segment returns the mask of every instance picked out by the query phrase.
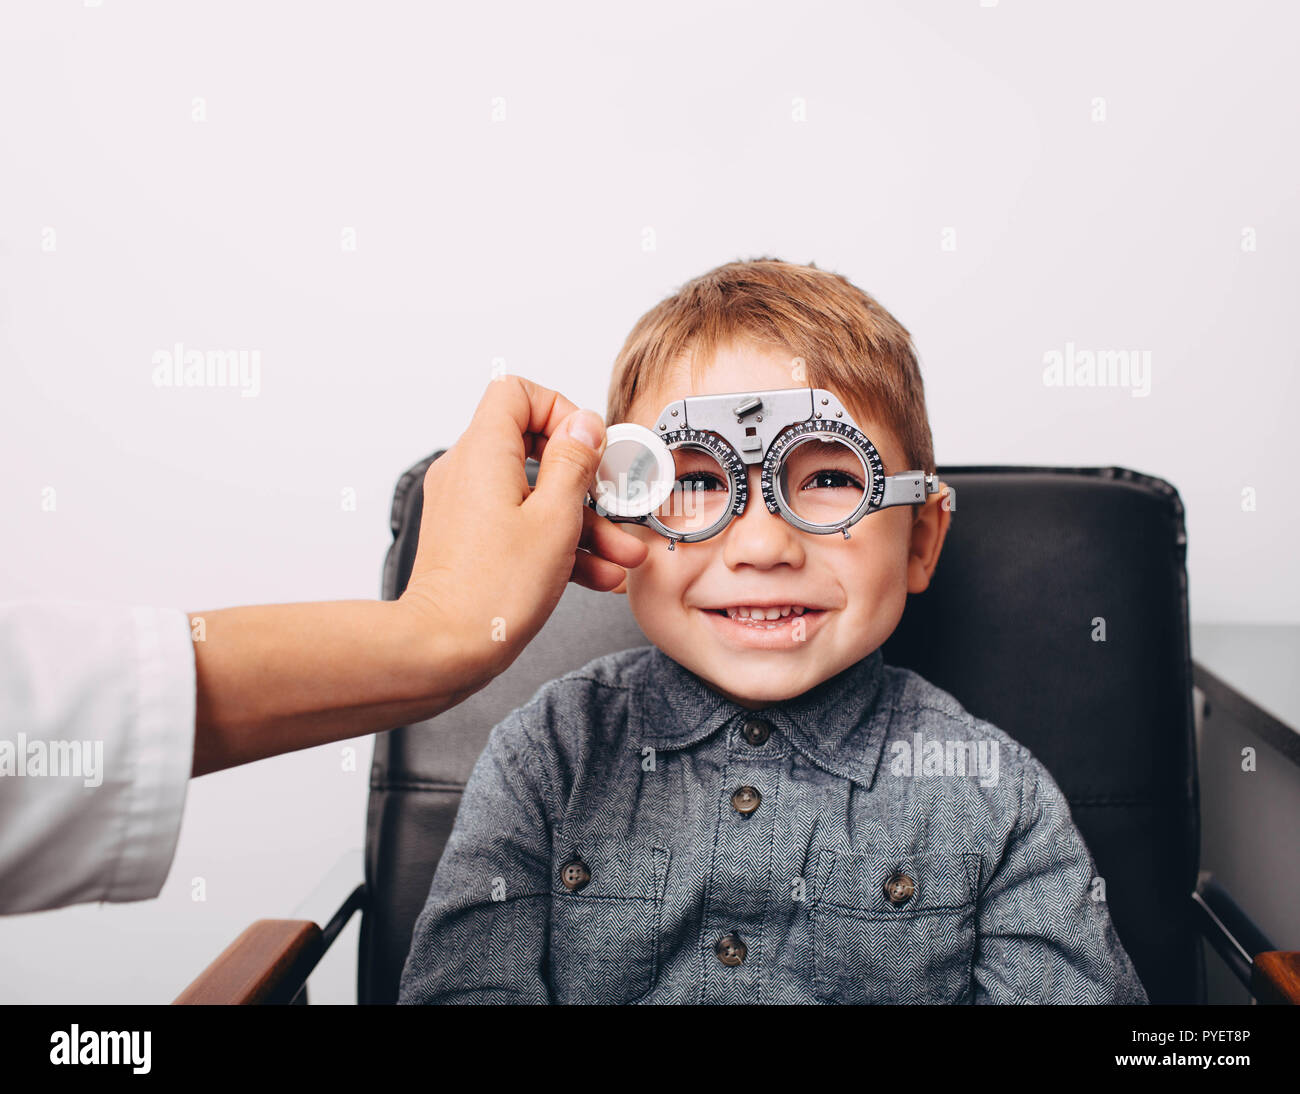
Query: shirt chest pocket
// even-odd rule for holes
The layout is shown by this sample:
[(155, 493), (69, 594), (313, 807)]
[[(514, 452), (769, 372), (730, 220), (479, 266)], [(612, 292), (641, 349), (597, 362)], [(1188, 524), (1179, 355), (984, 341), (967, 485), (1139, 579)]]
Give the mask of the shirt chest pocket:
[(815, 888), (809, 910), (814, 946), (814, 994), (823, 1001), (846, 1004), (908, 1003), (968, 1003), (975, 944), (975, 910), (979, 888), (980, 855), (973, 853), (933, 851), (899, 852), (884, 848), (818, 851), (812, 872)]
[(635, 1002), (650, 992), (658, 974), (660, 924), (669, 859), (668, 848), (646, 841), (605, 838), (588, 839), (555, 859), (553, 866), (549, 955), (549, 968), (553, 997), (558, 1004), (622, 1004)]

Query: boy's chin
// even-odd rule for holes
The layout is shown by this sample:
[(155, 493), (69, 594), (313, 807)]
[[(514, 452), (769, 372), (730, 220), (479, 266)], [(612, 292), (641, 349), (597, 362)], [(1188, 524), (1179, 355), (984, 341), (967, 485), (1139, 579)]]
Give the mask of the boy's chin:
[(686, 666), (709, 683), (713, 688), (742, 706), (753, 709), (780, 703), (800, 696), (831, 675), (796, 670), (793, 666), (785, 668), (774, 668), (769, 664), (737, 665), (736, 660), (745, 660), (745, 654), (738, 657), (728, 657), (722, 665), (715, 661), (708, 664), (690, 664)]

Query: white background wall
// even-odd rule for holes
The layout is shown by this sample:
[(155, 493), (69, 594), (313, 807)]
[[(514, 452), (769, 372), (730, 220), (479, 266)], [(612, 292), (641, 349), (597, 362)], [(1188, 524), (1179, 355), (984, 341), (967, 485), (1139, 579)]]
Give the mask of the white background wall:
[[(1122, 465), (1169, 479), (1187, 503), (1191, 608), (1195, 621), (1300, 621), (1300, 585), (1290, 564), (1299, 523), (1284, 488), (1296, 460), (1297, 17), (1278, 3), (747, 3), (598, 4), (188, 3), (7, 3), (0, 14), (0, 597), (95, 599), (209, 609), (242, 603), (377, 596), (392, 486), (406, 466), (459, 435), (497, 359), (601, 411), (610, 362), (637, 316), (685, 280), (730, 259), (771, 255), (839, 271), (876, 296), (911, 330), (920, 348), (939, 463)], [(168, 1001), (254, 917), (289, 914), (345, 849), (362, 844), (370, 740), (349, 773), (332, 745), (193, 782), (172, 875), (156, 902), (84, 907), (0, 920), (0, 1001)], [(192, 348), (260, 350), (262, 391), (155, 388), (152, 355), (180, 341)], [(1151, 391), (1045, 387), (1043, 355), (1066, 346), (1151, 351)], [(190, 900), (193, 878), (205, 878), (207, 901)]]

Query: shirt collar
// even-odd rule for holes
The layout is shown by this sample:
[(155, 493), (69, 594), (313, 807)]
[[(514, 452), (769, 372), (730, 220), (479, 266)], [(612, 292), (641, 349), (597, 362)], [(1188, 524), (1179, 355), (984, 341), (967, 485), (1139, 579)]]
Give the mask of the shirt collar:
[(638, 750), (646, 745), (659, 750), (681, 749), (699, 743), (727, 724), (750, 717), (765, 719), (816, 766), (870, 788), (883, 750), (891, 707), (887, 695), (882, 653), (878, 650), (799, 696), (752, 711), (735, 703), (653, 645), (646, 659), (629, 725), (629, 746)]

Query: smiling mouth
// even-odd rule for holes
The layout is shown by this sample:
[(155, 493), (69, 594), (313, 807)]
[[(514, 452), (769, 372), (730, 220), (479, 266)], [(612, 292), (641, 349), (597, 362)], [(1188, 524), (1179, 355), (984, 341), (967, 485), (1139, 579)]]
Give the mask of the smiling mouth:
[(771, 630), (790, 625), (792, 621), (801, 617), (811, 619), (821, 614), (823, 610), (799, 605), (786, 605), (769, 607), (735, 607), (708, 609), (712, 613), (729, 619), (734, 623), (755, 629), (766, 629)]

